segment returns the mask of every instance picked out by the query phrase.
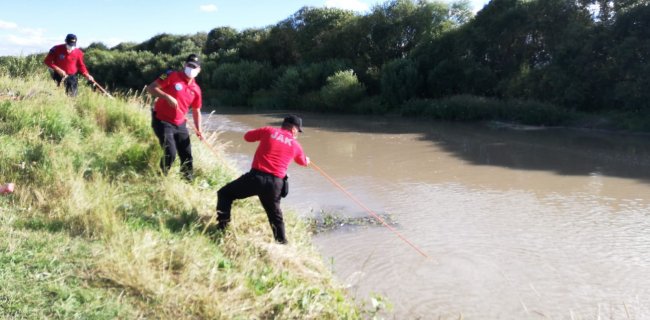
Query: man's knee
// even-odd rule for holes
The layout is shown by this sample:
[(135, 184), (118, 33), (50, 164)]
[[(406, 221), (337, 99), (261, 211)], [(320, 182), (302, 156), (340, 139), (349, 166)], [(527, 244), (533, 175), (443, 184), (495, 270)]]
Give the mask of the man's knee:
[(227, 197), (227, 192), (225, 187), (221, 187), (217, 192), (217, 195), (219, 199), (222, 199)]
[(218, 209), (222, 209), (225, 206), (230, 206), (234, 199), (232, 192), (230, 192), (229, 188), (226, 188), (229, 186), (225, 186), (223, 187), (217, 191), (217, 197)]

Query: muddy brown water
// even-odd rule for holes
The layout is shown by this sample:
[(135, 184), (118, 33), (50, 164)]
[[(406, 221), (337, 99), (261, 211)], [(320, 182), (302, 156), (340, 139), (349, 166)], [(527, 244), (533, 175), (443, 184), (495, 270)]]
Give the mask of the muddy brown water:
[[(353, 297), (371, 307), (370, 298), (377, 293), (392, 303), (392, 311), (382, 314), (383, 318), (409, 319), (650, 319), (650, 136), (607, 133), (580, 130), (519, 127), (497, 124), (467, 124), (432, 122), (382, 117), (339, 116), (306, 114), (304, 118), (305, 131), (299, 139), (306, 152), (316, 164), (364, 204), (379, 214), (390, 216), (395, 223), (394, 228), (428, 255), (427, 260), (386, 228), (379, 226), (350, 226), (315, 235), (314, 242), (325, 260)], [(353, 218), (367, 216), (366, 212), (314, 170), (293, 164), (290, 168), (291, 192), (282, 204), (303, 216), (317, 217), (329, 213)], [(242, 171), (248, 170), (256, 144), (243, 142), (242, 134), (249, 129), (267, 125), (278, 126), (284, 114), (263, 113), (248, 114), (225, 110), (210, 117), (206, 129), (222, 131), (220, 139), (231, 143), (227, 154)]]

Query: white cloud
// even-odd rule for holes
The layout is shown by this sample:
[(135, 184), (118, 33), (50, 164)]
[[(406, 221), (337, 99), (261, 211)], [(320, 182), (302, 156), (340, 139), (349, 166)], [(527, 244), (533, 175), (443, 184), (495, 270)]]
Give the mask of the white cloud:
[(0, 56), (11, 55), (15, 56), (46, 52), (51, 48), (53, 42), (43, 37), (39, 38), (27, 38), (11, 34), (9, 35), (0, 36)]
[(12, 45), (23, 46), (35, 46), (46, 45), (49, 41), (41, 35), (28, 37), (15, 35), (14, 34), (10, 34), (5, 36), (5, 40)]
[(216, 12), (218, 9), (216, 5), (212, 4), (207, 4), (203, 5), (199, 5), (200, 11), (205, 12)]
[(12, 33), (5, 35), (4, 39), (11, 44), (25, 46), (34, 46), (47, 44), (50, 40), (44, 37), (45, 30), (43, 29), (24, 28), (16, 26)]
[(56, 40), (45, 36), (45, 29), (37, 28), (27, 28), (17, 25), (16, 23), (3, 21), (0, 20), (0, 55), (15, 55), (28, 54), (42, 52), (47, 52), (52, 45)]
[(16, 23), (0, 20), (0, 29), (10, 30), (11, 29), (15, 29), (18, 27)]
[(326, 7), (332, 7), (360, 12), (367, 11), (370, 7), (368, 4), (358, 0), (328, 0), (324, 3)]
[(22, 34), (28, 37), (42, 37), (45, 32), (45, 29), (37, 28), (39, 29), (27, 28), (19, 28), (17, 31)]

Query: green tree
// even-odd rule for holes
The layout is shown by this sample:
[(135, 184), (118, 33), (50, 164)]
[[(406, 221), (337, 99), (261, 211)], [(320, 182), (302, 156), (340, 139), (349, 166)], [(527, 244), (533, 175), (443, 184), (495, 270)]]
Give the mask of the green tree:
[(262, 41), (258, 49), (264, 54), (263, 59), (271, 62), (272, 65), (277, 66), (284, 66), (293, 65), (299, 62), (301, 58), (301, 54), (298, 48), (296, 30), (293, 28), (291, 19), (286, 19), (271, 27), (267, 35)]
[(297, 105), (300, 97), (301, 78), (300, 73), (297, 67), (288, 67), (285, 71), (274, 83), (272, 87), (274, 91), (277, 95), (281, 104), (285, 106), (293, 106)]
[(239, 35), (236, 46), (239, 52), (239, 56), (244, 60), (250, 60), (262, 62), (264, 61), (269, 62), (271, 58), (269, 53), (264, 50), (263, 46), (269, 36), (270, 28), (264, 28), (260, 29), (254, 28), (250, 28), (242, 31)]
[(105, 50), (109, 50), (109, 49), (104, 43), (100, 42), (94, 42), (89, 45), (89, 46), (85, 48), (87, 50), (92, 49)]
[(237, 30), (233, 28), (229, 27), (219, 27), (213, 29), (208, 33), (203, 52), (205, 54), (215, 53), (229, 50), (237, 48), (239, 34)]
[(304, 93), (319, 90), (326, 84), (327, 78), (339, 71), (345, 70), (351, 68), (350, 64), (343, 60), (332, 59), (334, 60), (327, 60), (316, 63), (309, 63), (298, 66), (301, 79), (300, 94)]
[(577, 4), (583, 8), (594, 13), (593, 17), (599, 22), (605, 24), (611, 24), (616, 20), (617, 16), (626, 12), (636, 7), (648, 4), (646, 0), (576, 0)]
[(167, 70), (174, 67), (179, 64), (173, 62), (175, 58), (166, 54), (156, 54), (145, 51), (109, 51), (92, 49), (88, 51), (86, 55), (86, 63), (88, 67), (98, 80), (109, 85), (113, 88), (134, 89), (139, 90), (153, 81), (158, 76)]
[(451, 11), (449, 5), (439, 2), (403, 0), (394, 0), (381, 5), (375, 6), (370, 14), (362, 18), (361, 27), (366, 29), (367, 36), (363, 39), (365, 46), (364, 50), (367, 50), (372, 65), (380, 67), (389, 60), (403, 58), (425, 37), (430, 37), (450, 29), (453, 24), (451, 20)]
[(452, 8), (447, 3), (437, 2), (402, 0), (393, 0), (380, 5), (375, 6), (369, 14), (361, 17), (349, 25), (344, 36), (348, 40), (344, 43), (352, 43), (353, 52), (347, 54), (348, 58), (354, 62), (354, 68), (362, 82), (367, 85), (369, 94), (380, 94), (380, 71), (383, 65), (392, 60), (406, 57), (420, 44), (436, 38), (456, 27), (471, 14), (467, 3), (460, 3)]
[(288, 20), (292, 29), (295, 31), (297, 49), (300, 52), (301, 62), (306, 63), (338, 58), (338, 50), (341, 45), (340, 41), (342, 36), (341, 34), (345, 26), (355, 17), (352, 11), (333, 8), (325, 8), (303, 7), (291, 17)]
[(255, 61), (242, 61), (237, 63), (229, 63), (219, 64), (215, 69), (211, 70), (210, 83), (204, 85), (210, 85), (211, 89), (218, 90), (223, 94), (222, 101), (223, 104), (240, 106), (248, 105), (248, 101), (256, 91), (270, 88), (275, 78), (275, 74), (269, 63), (263, 63)]
[(616, 21), (612, 27), (609, 37), (615, 41), (609, 55), (614, 63), (612, 70), (614, 74), (609, 78), (614, 80), (615, 84), (612, 88), (610, 104), (626, 111), (637, 112), (650, 110), (650, 91), (648, 87), (650, 80), (650, 6), (637, 6), (617, 16)]
[(111, 50), (120, 51), (126, 51), (135, 50), (135, 49), (138, 44), (134, 42), (122, 42), (111, 48)]
[(415, 62), (409, 59), (396, 59), (384, 65), (382, 69), (381, 86), (381, 95), (384, 102), (388, 104), (389, 108), (396, 108), (404, 102), (416, 96), (420, 84), (418, 71)]
[(200, 52), (205, 42), (207, 37), (205, 33), (198, 33), (192, 36), (188, 35), (175, 35), (163, 33), (155, 36), (146, 41), (139, 44), (133, 49), (143, 51), (149, 51), (153, 53), (165, 53), (175, 55), (194, 53)]

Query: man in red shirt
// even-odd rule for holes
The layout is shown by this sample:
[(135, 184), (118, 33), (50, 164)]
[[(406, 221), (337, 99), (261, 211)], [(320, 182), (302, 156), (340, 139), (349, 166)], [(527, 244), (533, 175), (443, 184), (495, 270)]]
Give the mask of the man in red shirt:
[(187, 57), (183, 71), (169, 71), (161, 75), (146, 88), (148, 92), (157, 98), (152, 113), (152, 127), (164, 151), (164, 155), (160, 162), (160, 166), (164, 174), (167, 174), (178, 153), (181, 163), (180, 169), (185, 179), (189, 181), (193, 181), (193, 161), (190, 138), (186, 123), (185, 116), (191, 106), (196, 135), (202, 139), (201, 120), (202, 92), (195, 79), (201, 70), (198, 55), (192, 54)]
[(80, 49), (76, 48), (77, 38), (75, 34), (68, 34), (65, 40), (65, 44), (58, 45), (51, 48), (44, 62), (50, 69), (52, 78), (56, 81), (58, 87), (63, 82), (68, 95), (73, 97), (77, 95), (78, 85), (77, 74), (78, 70), (89, 81), (95, 80), (89, 73), (84, 63), (83, 58), (84, 54)]
[(252, 170), (218, 190), (217, 215), (218, 224), (217, 229), (222, 230), (226, 228), (230, 221), (230, 214), (232, 203), (235, 200), (257, 195), (266, 212), (276, 243), (287, 244), (282, 211), (280, 205), (281, 198), (287, 195), (286, 174), (288, 167), (292, 160), (303, 166), (309, 165), (310, 160), (305, 155), (301, 146), (296, 139), (298, 132), (302, 132), (302, 118), (292, 115), (284, 118), (281, 128), (264, 127), (248, 131), (243, 138), (248, 142), (259, 142), (252, 164)]

